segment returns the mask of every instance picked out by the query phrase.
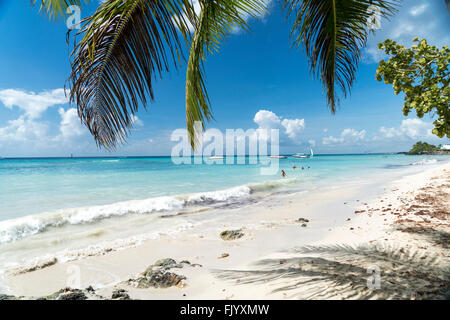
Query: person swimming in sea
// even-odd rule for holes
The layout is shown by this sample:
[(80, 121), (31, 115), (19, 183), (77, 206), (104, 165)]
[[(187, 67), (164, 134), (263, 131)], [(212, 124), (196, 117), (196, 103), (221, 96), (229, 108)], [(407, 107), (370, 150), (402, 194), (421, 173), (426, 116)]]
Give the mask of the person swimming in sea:
[(304, 167), (302, 167), (301, 170), (304, 170)]
[(294, 164), (292, 168), (295, 170), (296, 168), (296, 166)]
[(286, 174), (284, 170), (281, 170), (281, 175), (282, 177), (286, 177)]

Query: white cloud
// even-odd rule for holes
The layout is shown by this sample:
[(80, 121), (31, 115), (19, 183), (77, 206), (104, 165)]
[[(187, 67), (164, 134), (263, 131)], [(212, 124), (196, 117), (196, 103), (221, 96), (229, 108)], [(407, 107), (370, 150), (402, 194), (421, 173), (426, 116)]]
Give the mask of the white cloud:
[(285, 128), (285, 132), (288, 136), (290, 139), (294, 140), (299, 138), (300, 134), (304, 129), (305, 127), (305, 123), (304, 119), (284, 119), (281, 124)]
[(413, 16), (418, 16), (425, 12), (428, 7), (428, 4), (421, 4), (423, 5), (415, 6), (410, 9), (409, 13)]
[(0, 141), (13, 142), (21, 142), (29, 140), (39, 140), (45, 137), (48, 129), (47, 125), (43, 123), (37, 122), (24, 116), (21, 116), (17, 119), (8, 121), (7, 126), (0, 128)]
[(66, 111), (60, 107), (58, 111), (61, 117), (60, 130), (62, 138), (68, 139), (79, 136), (86, 132), (87, 130), (81, 123), (79, 116), (78, 118), (77, 108), (71, 108)]
[(143, 121), (139, 119), (136, 115), (132, 115), (131, 118), (132, 124), (136, 126), (142, 126), (144, 125)]
[(284, 118), (280, 117), (271, 111), (265, 110), (260, 110), (255, 114), (254, 121), (258, 126), (258, 129), (280, 129), (280, 139), (281, 141), (285, 140), (284, 136), (285, 136), (297, 144), (300, 143), (300, 135), (303, 131), (305, 127), (305, 119), (292, 119)]
[(450, 41), (450, 37), (448, 31), (449, 25), (448, 12), (446, 9), (445, 1), (412, 0), (403, 1), (398, 11), (389, 21), (384, 18), (381, 22), (381, 29), (377, 30), (375, 34), (370, 36), (366, 47), (363, 51), (363, 61), (367, 63), (378, 63), (381, 59), (385, 59), (386, 55), (382, 51), (378, 49), (377, 44), (387, 39), (392, 39), (405, 46), (409, 47), (413, 44), (412, 41), (414, 37), (426, 38), (430, 44), (440, 47), (447, 45)]
[(322, 144), (326, 145), (333, 144), (356, 143), (364, 140), (366, 135), (366, 130), (357, 131), (357, 130), (351, 128), (347, 128), (342, 131), (340, 136), (338, 137), (331, 136), (322, 138)]
[(259, 128), (265, 129), (278, 128), (281, 123), (281, 119), (274, 113), (270, 111), (266, 110), (260, 110), (255, 114), (254, 121), (257, 125), (258, 124)]
[(310, 146), (314, 147), (316, 145), (316, 141), (314, 140), (310, 140), (307, 142), (311, 145)]
[[(33, 92), (27, 92), (22, 90), (10, 89), (0, 90), (0, 101), (9, 109), (17, 107), (24, 112), (17, 119), (8, 121), (6, 126), (0, 128), (0, 140), (6, 142), (23, 141), (37, 141), (41, 142), (48, 141), (48, 125), (44, 122), (37, 121), (47, 109), (53, 106), (68, 103), (64, 93), (64, 89), (57, 89), (49, 91), (43, 91), (37, 94)], [(65, 113), (62, 107), (59, 111), (62, 118), (60, 129), (63, 136), (79, 132), (77, 131), (72, 131), (71, 122), (73, 117), (71, 112)]]
[(397, 138), (410, 139), (417, 139), (432, 138), (433, 136), (432, 131), (433, 127), (432, 123), (425, 122), (420, 119), (416, 118), (402, 120), (401, 125), (397, 128), (390, 127), (392, 128), (381, 127), (379, 130), (380, 135), (374, 137), (374, 140), (385, 139)]
[(63, 89), (57, 89), (50, 91), (44, 91), (38, 94), (21, 90), (11, 89), (7, 89), (3, 90), (0, 90), (0, 100), (7, 108), (11, 109), (15, 106), (24, 111), (25, 115), (28, 119), (37, 119), (51, 106), (64, 104), (68, 102)]

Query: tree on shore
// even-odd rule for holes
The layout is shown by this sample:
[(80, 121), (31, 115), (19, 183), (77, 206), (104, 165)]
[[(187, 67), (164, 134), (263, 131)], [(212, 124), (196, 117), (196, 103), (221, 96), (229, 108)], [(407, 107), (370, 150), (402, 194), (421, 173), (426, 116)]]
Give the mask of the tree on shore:
[(440, 138), (446, 136), (450, 139), (450, 73), (449, 69), (450, 55), (450, 50), (447, 45), (441, 49), (428, 44), (426, 39), (420, 40), (416, 37), (413, 41), (416, 43), (411, 48), (407, 48), (389, 39), (379, 44), (379, 49), (384, 50), (386, 54), (391, 55), (388, 61), (381, 60), (377, 69), (376, 78), (379, 81), (383, 81), (387, 84), (392, 84), (396, 95), (402, 92), (405, 94), (405, 100), (403, 108), (403, 113), (406, 117), (414, 108), (418, 117), (421, 118), (428, 113), (434, 113), (438, 116), (434, 123), (434, 129), (431, 131)]
[(408, 154), (413, 155), (427, 154), (431, 154), (436, 152), (440, 150), (439, 149), (437, 146), (423, 142), (420, 141), (416, 143), (408, 153)]

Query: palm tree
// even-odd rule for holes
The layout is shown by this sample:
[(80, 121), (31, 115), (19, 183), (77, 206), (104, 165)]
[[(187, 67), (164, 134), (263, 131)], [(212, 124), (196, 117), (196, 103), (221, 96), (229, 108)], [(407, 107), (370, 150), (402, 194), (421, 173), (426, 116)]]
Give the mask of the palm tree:
[[(99, 146), (111, 149), (125, 140), (133, 124), (132, 120), (140, 105), (146, 106), (148, 97), (154, 99), (153, 84), (154, 78), (160, 77), (172, 67), (177, 68), (183, 63), (188, 48), (186, 83), (186, 121), (192, 147), (196, 144), (195, 122), (200, 121), (202, 125), (213, 118), (210, 100), (207, 93), (203, 68), (207, 54), (218, 51), (221, 43), (235, 28), (249, 29), (244, 15), (256, 17), (267, 12), (267, 0), (198, 0), (201, 12), (197, 13), (191, 0), (109, 0), (100, 5), (93, 15), (83, 20), (81, 30), (77, 33), (72, 57), (72, 70), (69, 78), (70, 92), (70, 101), (76, 104), (81, 121), (87, 126)], [(283, 0), (288, 17), (295, 21), (290, 32), (294, 47), (303, 47), (308, 58), (312, 74), (319, 78), (323, 84), (329, 108), (333, 114), (339, 104), (339, 90), (345, 98), (353, 85), (362, 48), (365, 44), (370, 31), (367, 26), (373, 14), (369, 7), (376, 9), (382, 17), (390, 17), (395, 11), (398, 0)], [(80, 5), (80, 0), (32, 0), (32, 4), (39, 1), (43, 9), (50, 15), (64, 15), (65, 9), (72, 4)]]

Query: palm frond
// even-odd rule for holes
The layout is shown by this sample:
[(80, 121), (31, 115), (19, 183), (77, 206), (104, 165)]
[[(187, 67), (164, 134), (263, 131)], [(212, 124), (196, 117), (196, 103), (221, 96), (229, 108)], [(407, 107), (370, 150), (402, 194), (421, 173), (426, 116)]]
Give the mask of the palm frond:
[(192, 148), (195, 149), (197, 141), (195, 122), (200, 122), (203, 130), (205, 122), (213, 118), (210, 106), (210, 102), (205, 85), (203, 64), (207, 53), (212, 53), (219, 50), (221, 42), (237, 28), (248, 30), (248, 25), (245, 18), (246, 16), (255, 17), (266, 11), (266, 1), (262, 0), (200, 0), (201, 11), (195, 22), (195, 30), (191, 45), (186, 78), (186, 112), (187, 128)]
[[(81, 6), (83, 2), (80, 0), (30, 0), (32, 6), (36, 5), (36, 3), (40, 3), (40, 11), (45, 13), (50, 18), (54, 18), (56, 19), (67, 16), (67, 10), (70, 6), (74, 5)], [(89, 2), (89, 0), (84, 0), (85, 4)]]
[[(294, 24), (291, 31), (291, 37), (296, 47), (303, 46), (310, 63), (311, 71), (314, 75), (320, 78), (326, 91), (327, 103), (333, 114), (336, 110), (336, 106), (340, 104), (336, 86), (340, 89), (346, 98), (354, 82), (357, 69), (361, 54), (361, 49), (366, 43), (369, 32), (368, 23), (373, 17), (374, 11), (379, 13), (381, 17), (390, 17), (396, 10), (397, 0), (285, 0), (288, 16), (294, 16)], [(371, 5), (374, 10), (368, 10)]]
[(157, 1), (137, 0), (109, 0), (100, 6), (94, 14), (82, 22), (82, 28), (75, 38), (82, 36), (72, 52), (72, 70), (69, 80), (71, 86), (70, 101), (76, 103), (81, 120), (89, 129), (99, 146), (112, 150), (119, 143), (123, 142), (133, 125), (133, 116), (141, 104), (146, 105), (148, 96), (153, 100), (153, 80), (164, 71), (168, 71), (171, 64), (177, 67), (183, 58), (182, 45), (178, 34), (179, 30), (188, 43), (189, 31), (187, 19), (193, 19), (194, 15), (193, 8), (189, 0), (161, 0)]

